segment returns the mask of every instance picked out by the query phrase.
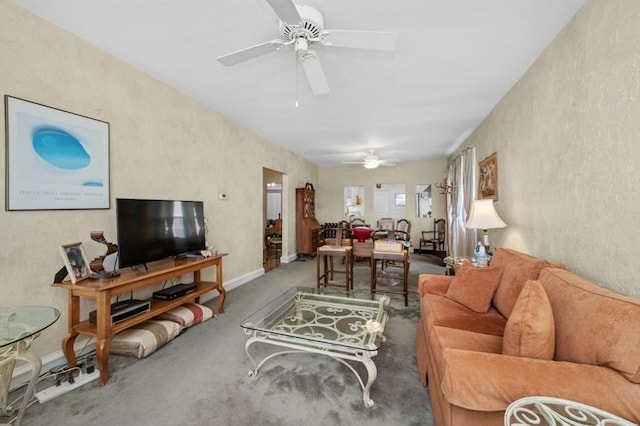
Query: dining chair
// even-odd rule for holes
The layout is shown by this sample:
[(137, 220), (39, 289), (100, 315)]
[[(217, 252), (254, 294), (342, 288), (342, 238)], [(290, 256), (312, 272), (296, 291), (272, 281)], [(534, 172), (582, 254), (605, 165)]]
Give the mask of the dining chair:
[(377, 229), (382, 230), (391, 230), (395, 229), (395, 220), (392, 218), (380, 218), (377, 222)]
[[(317, 290), (320, 291), (321, 287), (326, 287), (330, 286), (339, 287), (344, 287), (348, 294), (353, 288), (353, 252), (351, 244), (351, 229), (340, 228), (325, 228), (318, 232), (317, 265)], [(344, 270), (336, 269), (334, 262), (334, 258), (340, 258), (344, 266)], [(344, 274), (345, 277), (344, 282), (336, 282), (334, 278), (336, 274)]]
[(411, 221), (404, 219), (399, 219), (396, 224), (395, 229), (395, 240), (402, 240), (410, 242), (411, 230)]
[(421, 233), (422, 237), (419, 242), (419, 248), (421, 253), (423, 251), (423, 247), (427, 248), (430, 247), (434, 254), (442, 258), (446, 257), (446, 252), (444, 248), (445, 234), (445, 219), (438, 219), (434, 221), (434, 227), (433, 231), (422, 231)]
[(366, 226), (366, 222), (364, 218), (352, 218), (350, 222), (351, 228), (359, 227), (363, 227)]

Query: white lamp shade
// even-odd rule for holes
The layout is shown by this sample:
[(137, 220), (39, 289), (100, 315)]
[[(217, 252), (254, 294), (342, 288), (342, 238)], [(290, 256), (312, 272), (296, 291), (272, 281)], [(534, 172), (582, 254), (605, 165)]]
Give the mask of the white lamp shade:
[(505, 222), (500, 218), (495, 209), (493, 200), (489, 199), (485, 199), (483, 200), (477, 200), (473, 201), (468, 219), (465, 225), (467, 228), (474, 229), (484, 229), (482, 230), (497, 228), (502, 228), (507, 226)]

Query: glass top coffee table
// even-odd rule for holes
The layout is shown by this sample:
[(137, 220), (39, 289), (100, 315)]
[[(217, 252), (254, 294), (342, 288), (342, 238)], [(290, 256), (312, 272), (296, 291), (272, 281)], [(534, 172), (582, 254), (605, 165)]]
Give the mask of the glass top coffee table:
[[(278, 355), (294, 353), (312, 353), (330, 356), (348, 367), (356, 376), (363, 390), (363, 401), (368, 408), (375, 404), (369, 397), (371, 388), (377, 376), (377, 369), (372, 359), (385, 339), (383, 332), (389, 317), (388, 312), (390, 299), (384, 295), (377, 300), (367, 300), (320, 294), (316, 294), (314, 288), (294, 287), (285, 292), (243, 321), (241, 325), (247, 335), (251, 336), (245, 344), (245, 351), (255, 368), (249, 371), (249, 376), (253, 377), (257, 376), (262, 365), (270, 359)], [(268, 355), (257, 365), (249, 353), (249, 347), (256, 342), (260, 342), (290, 349)], [(362, 363), (368, 372), (366, 385), (358, 372), (346, 361), (354, 361)]]
[(36, 353), (28, 352), (29, 347), (34, 339), (38, 337), (41, 332), (56, 322), (60, 316), (60, 312), (55, 308), (43, 306), (27, 306), (23, 307), (0, 307), (0, 416), (13, 416), (16, 412), (15, 408), (7, 404), (7, 398), (16, 360), (27, 361), (30, 365), (32, 374), (31, 379), (23, 396), (21, 405), (15, 418), (9, 421), (16, 426), (20, 425), (23, 416), (33, 397), (36, 383), (41, 370), (42, 363), (40, 358)]

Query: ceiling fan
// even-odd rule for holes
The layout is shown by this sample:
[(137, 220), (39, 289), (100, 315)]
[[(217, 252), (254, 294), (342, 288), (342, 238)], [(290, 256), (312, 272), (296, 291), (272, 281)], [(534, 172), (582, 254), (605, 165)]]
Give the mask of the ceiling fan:
[(352, 162), (343, 162), (343, 164), (363, 164), (366, 169), (372, 169), (376, 168), (380, 165), (390, 167), (395, 166), (399, 159), (382, 159), (377, 155), (375, 155), (375, 150), (370, 150), (368, 155), (364, 156), (362, 161)]
[(389, 51), (395, 50), (396, 33), (376, 31), (340, 30), (328, 30), (324, 28), (324, 19), (321, 13), (311, 6), (295, 5), (292, 0), (266, 0), (280, 20), (279, 29), (281, 38), (268, 41), (218, 57), (218, 61), (225, 66), (230, 66), (273, 52), (293, 46), (297, 56), (297, 63), (301, 64), (312, 92), (316, 95), (329, 93), (329, 86), (317, 54), (308, 48), (316, 44), (326, 46)]

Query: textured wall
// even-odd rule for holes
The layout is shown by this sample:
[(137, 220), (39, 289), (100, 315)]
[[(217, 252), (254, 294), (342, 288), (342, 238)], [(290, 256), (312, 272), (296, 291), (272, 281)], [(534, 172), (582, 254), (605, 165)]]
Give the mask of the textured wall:
[(415, 217), (414, 198), (415, 185), (432, 184), (432, 194), (434, 218), (443, 218), (445, 211), (445, 198), (434, 185), (439, 182), (443, 182), (446, 174), (446, 160), (442, 160), (418, 161), (405, 163), (401, 163), (394, 167), (381, 167), (371, 170), (366, 169), (361, 166), (347, 166), (325, 167), (320, 168), (320, 182), (316, 187), (318, 191), (317, 200), (317, 217), (320, 222), (336, 222), (344, 219), (344, 186), (365, 186), (365, 217), (369, 222), (373, 222), (373, 192), (376, 183), (387, 184), (406, 184), (407, 204), (406, 208), (407, 218), (412, 221), (412, 244), (417, 246), (421, 231), (433, 230), (433, 219)]
[[(104, 230), (107, 240), (116, 239), (114, 198), (118, 197), (204, 200), (210, 229), (209, 241), (230, 255), (224, 261), (224, 275), (226, 281), (259, 271), (262, 267), (263, 223), (263, 166), (285, 173), (284, 219), (286, 228), (295, 229), (294, 203), (289, 194), (307, 181), (317, 181), (319, 167), (259, 137), (249, 130), (51, 25), (8, 1), (0, 0), (0, 78), (2, 93), (102, 120), (110, 123), (110, 168), (112, 209), (106, 210), (0, 212), (0, 306), (23, 305), (51, 305), (60, 309), (65, 315), (52, 329), (46, 331), (34, 344), (37, 351), (47, 353), (59, 350), (62, 337), (66, 331), (66, 292), (50, 286), (54, 273), (62, 266), (59, 245), (81, 240), (90, 259), (104, 254), (104, 247), (90, 240), (90, 230)], [(0, 149), (0, 191), (4, 200), (5, 150)], [(284, 242), (284, 254), (291, 248), (295, 254), (295, 232)], [(219, 191), (230, 195), (227, 201), (217, 200)], [(92, 308), (90, 303), (84, 303), (85, 317)], [(4, 102), (0, 114), (4, 123)]]
[(605, 286), (629, 295), (640, 297), (640, 226), (640, 142), (640, 39), (638, 29), (640, 18), (640, 0), (590, 0), (462, 146), (476, 145), (478, 161), (497, 150), (499, 167), (499, 198), (496, 208), (509, 227), (490, 231), (494, 245), (506, 246), (565, 263), (569, 269)]

